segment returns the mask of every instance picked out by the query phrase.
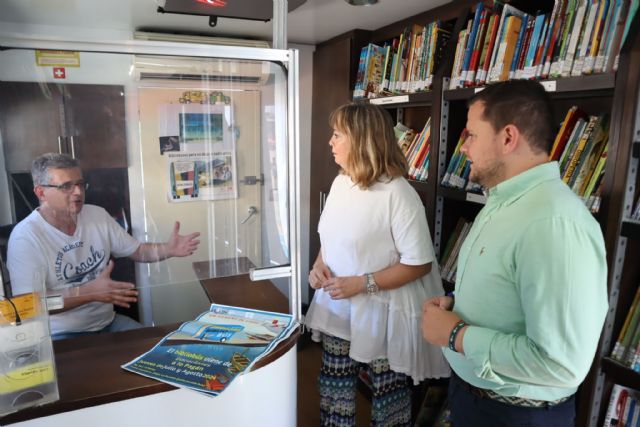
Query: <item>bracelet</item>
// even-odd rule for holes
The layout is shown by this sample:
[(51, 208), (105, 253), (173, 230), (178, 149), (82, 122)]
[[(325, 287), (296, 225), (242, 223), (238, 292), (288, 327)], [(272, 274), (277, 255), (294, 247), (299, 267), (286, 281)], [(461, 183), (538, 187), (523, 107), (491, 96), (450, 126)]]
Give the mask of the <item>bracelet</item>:
[(454, 327), (451, 332), (449, 336), (448, 345), (449, 349), (455, 352), (457, 352), (456, 348), (455, 347), (455, 342), (457, 335), (462, 328), (467, 325), (464, 320), (460, 320)]

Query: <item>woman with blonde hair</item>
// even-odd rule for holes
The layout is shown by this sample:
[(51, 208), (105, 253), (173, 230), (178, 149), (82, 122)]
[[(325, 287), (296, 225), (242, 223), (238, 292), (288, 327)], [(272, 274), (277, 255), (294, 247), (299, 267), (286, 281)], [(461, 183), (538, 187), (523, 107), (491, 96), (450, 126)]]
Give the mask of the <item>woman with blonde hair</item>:
[(444, 294), (427, 223), (424, 207), (416, 193), (404, 177), (407, 171), (407, 163), (395, 139), (391, 117), (383, 108), (369, 104), (346, 104), (337, 109), (330, 115), (329, 124), (334, 130), (329, 142), (335, 161), (342, 168), (333, 183), (318, 225), (322, 247), (309, 275), (309, 283), (316, 291), (306, 317), (306, 324), (313, 332), (313, 338), (323, 343), (323, 355), (319, 381), (322, 426), (342, 426), (355, 425), (355, 389), (358, 371), (364, 363), (373, 384), (372, 425), (396, 426), (409, 425), (411, 420), (411, 392), (408, 376), (416, 383), (424, 379), (450, 376), (440, 348), (431, 345), (422, 340), (421, 321), (423, 300)]

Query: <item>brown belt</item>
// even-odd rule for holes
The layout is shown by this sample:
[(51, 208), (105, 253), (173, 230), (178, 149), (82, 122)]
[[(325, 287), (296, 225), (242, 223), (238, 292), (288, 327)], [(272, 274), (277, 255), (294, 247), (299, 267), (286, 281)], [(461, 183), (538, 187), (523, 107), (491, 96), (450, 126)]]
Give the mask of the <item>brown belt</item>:
[(456, 374), (452, 372), (452, 377), (456, 376), (459, 382), (473, 394), (482, 398), (486, 398), (503, 403), (515, 406), (533, 408), (542, 408), (551, 407), (567, 401), (574, 395), (572, 395), (551, 401), (531, 399), (524, 398), (513, 396), (505, 396), (497, 393), (491, 390), (479, 388), (472, 385), (459, 378)]

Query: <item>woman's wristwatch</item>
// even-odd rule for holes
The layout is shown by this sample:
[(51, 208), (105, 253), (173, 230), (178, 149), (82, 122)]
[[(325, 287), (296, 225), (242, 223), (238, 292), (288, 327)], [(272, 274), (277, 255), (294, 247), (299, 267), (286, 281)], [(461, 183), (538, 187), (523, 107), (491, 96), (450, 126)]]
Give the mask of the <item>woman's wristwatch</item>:
[(367, 273), (365, 276), (365, 285), (366, 293), (369, 295), (376, 295), (378, 292), (379, 288), (374, 278), (373, 273)]

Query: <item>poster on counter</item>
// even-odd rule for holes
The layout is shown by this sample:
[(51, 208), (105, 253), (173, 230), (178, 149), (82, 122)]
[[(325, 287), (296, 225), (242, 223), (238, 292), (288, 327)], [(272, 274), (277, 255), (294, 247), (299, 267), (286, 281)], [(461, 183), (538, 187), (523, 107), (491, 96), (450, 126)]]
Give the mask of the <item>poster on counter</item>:
[(183, 323), (179, 329), (166, 336), (148, 352), (121, 367), (126, 370), (176, 386), (197, 391), (210, 396), (215, 396), (221, 393), (233, 379), (247, 371), (259, 360), (268, 354), (282, 341), (289, 337), (295, 330), (297, 326), (291, 315), (216, 304), (212, 304), (208, 312), (202, 313), (196, 320)]

